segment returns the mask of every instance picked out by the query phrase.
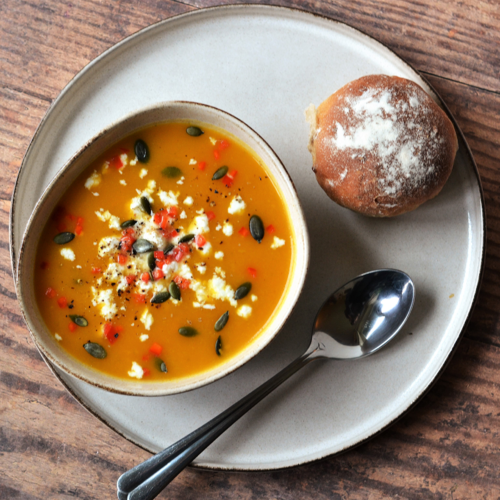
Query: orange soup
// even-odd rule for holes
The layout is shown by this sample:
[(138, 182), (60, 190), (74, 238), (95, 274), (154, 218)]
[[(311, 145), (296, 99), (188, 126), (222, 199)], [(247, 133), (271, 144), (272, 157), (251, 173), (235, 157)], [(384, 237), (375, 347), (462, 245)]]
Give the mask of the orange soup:
[(238, 354), (258, 336), (275, 312), (285, 291), (293, 256), (289, 214), (272, 179), (259, 158), (237, 139), (223, 131), (200, 124), (162, 123), (142, 130), (120, 141), (89, 166), (63, 196), (42, 233), (35, 265), (35, 287), (38, 305), (45, 322), (60, 346), (81, 362), (111, 376), (128, 379), (168, 380), (191, 376), (213, 368)]

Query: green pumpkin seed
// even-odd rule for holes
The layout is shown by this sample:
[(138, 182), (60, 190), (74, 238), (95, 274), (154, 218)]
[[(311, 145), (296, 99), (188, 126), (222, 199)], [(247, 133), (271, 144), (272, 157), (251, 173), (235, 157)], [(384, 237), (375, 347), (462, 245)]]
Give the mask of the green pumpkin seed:
[(203, 134), (204, 133), (199, 127), (193, 126), (189, 126), (186, 130), (187, 134), (194, 137), (197, 137)]
[(137, 239), (132, 246), (135, 252), (135, 253), (140, 254), (148, 252), (154, 250), (154, 245), (149, 241), (145, 239)]
[(161, 171), (162, 175), (168, 178), (176, 178), (182, 175), (182, 171), (177, 167), (173, 166), (170, 166), (165, 168)]
[(142, 139), (138, 139), (135, 143), (134, 148), (135, 154), (139, 162), (143, 163), (147, 163), (149, 161), (150, 155), (149, 150), (147, 145)]
[(86, 327), (88, 326), (88, 322), (84, 317), (77, 315), (69, 315), (70, 319), (77, 325), (81, 327)]
[(95, 358), (99, 359), (103, 359), (107, 357), (107, 353), (105, 349), (100, 345), (96, 343), (90, 341), (83, 345), (83, 346), (88, 353)]
[(156, 366), (158, 370), (164, 373), (167, 373), (167, 368), (165, 362), (159, 358), (157, 358), (156, 361)]
[(213, 175), (212, 180), (217, 180), (222, 178), (226, 175), (228, 171), (228, 167), (226, 166), (221, 166)]
[(152, 210), (151, 204), (148, 199), (144, 196), (143, 195), (140, 199), (140, 201), (141, 207), (146, 214), (151, 215), (152, 215), (153, 211)]
[(167, 291), (162, 291), (164, 292), (159, 292), (155, 294), (151, 300), (151, 303), (156, 304), (160, 304), (165, 302), (170, 298), (171, 294)]
[(165, 248), (163, 252), (165, 256), (172, 250), (175, 248), (175, 245), (171, 243), (169, 244), (168, 244), (166, 248)]
[(184, 326), (186, 327), (182, 327), (178, 330), (180, 334), (187, 337), (191, 337), (196, 335), (199, 333), (198, 332), (195, 328), (188, 326)]
[(121, 229), (126, 229), (135, 225), (137, 222), (138, 221), (132, 219), (130, 220), (125, 221), (120, 224)]
[(68, 243), (72, 241), (75, 237), (75, 234), (70, 232), (64, 232), (57, 234), (53, 239), (54, 242), (59, 245), (63, 245)]
[(173, 281), (172, 281), (169, 286), (169, 291), (173, 299), (174, 298), (176, 300), (180, 300), (181, 298), (181, 293), (180, 289), (177, 284)]
[(179, 239), (179, 243), (187, 243), (194, 239), (195, 235), (190, 233), (184, 236)]
[(228, 321), (229, 317), (229, 313), (227, 310), (216, 322), (214, 327), (215, 331), (219, 332), (220, 331), (224, 328)]
[(154, 270), (156, 267), (156, 260), (154, 254), (154, 252), (150, 252), (147, 257), (147, 260), (148, 266), (150, 270)]
[(246, 282), (239, 287), (238, 288), (235, 292), (234, 297), (237, 301), (247, 296), (251, 289), (252, 285), (250, 282)]
[(249, 225), (249, 229), (252, 236), (260, 244), (264, 236), (264, 226), (262, 221), (259, 216), (255, 215), (254, 215), (250, 218)]
[(220, 350), (221, 352), (222, 346), (221, 336), (219, 336), (216, 341), (215, 348), (216, 353), (219, 357), (221, 355)]

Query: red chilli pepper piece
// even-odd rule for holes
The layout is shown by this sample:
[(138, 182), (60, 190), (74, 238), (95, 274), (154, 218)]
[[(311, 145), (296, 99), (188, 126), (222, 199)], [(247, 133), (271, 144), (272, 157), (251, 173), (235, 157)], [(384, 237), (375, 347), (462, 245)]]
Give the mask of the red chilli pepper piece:
[(110, 165), (114, 167), (119, 170), (119, 169), (123, 167), (123, 163), (119, 155), (117, 155), (109, 160)]
[(99, 267), (91, 267), (91, 273), (94, 274), (100, 274), (102, 271), (103, 270)]
[(228, 141), (225, 139), (224, 139), (220, 141), (219, 146), (221, 150), (223, 150), (227, 149), (230, 145), (229, 141)]
[(155, 268), (152, 274), (153, 274), (153, 278), (155, 281), (163, 278), (164, 276), (164, 274), (162, 270), (158, 268)]
[(198, 162), (198, 169), (202, 171), (205, 170), (206, 166), (206, 162), (205, 161), (202, 161)]
[(209, 221), (214, 220), (216, 216), (214, 212), (210, 211), (206, 212), (206, 215)]
[(130, 285), (134, 283), (136, 278), (135, 277), (134, 275), (128, 275), (127, 277), (126, 275), (126, 280), (128, 285)]
[(247, 269), (250, 275), (254, 278), (256, 278), (257, 274), (257, 270), (253, 268), (250, 267)]
[(135, 295), (134, 293), (134, 299), (136, 303), (145, 303), (146, 301), (146, 296), (143, 294), (136, 293)]
[(161, 251), (154, 251), (154, 256), (156, 260), (160, 260), (164, 258), (164, 253)]
[(245, 237), (249, 234), (249, 230), (247, 228), (243, 227), (237, 232), (242, 236)]
[(69, 330), (72, 332), (76, 331), (76, 330), (78, 327), (75, 323), (71, 322), (70, 322), (68, 326)]
[(230, 177), (227, 175), (226, 174), (222, 180), (224, 185), (228, 188), (232, 187), (234, 180)]
[(202, 248), (207, 242), (207, 241), (204, 236), (203, 236), (199, 234), (195, 236), (195, 243), (198, 248)]
[(141, 275), (141, 280), (146, 283), (150, 281), (150, 274), (146, 272)]
[(275, 232), (275, 229), (273, 225), (269, 225), (266, 229), (267, 234), (268, 233), (272, 233), (271, 234)]
[(58, 305), (61, 309), (66, 308), (68, 303), (67, 299), (64, 297), (59, 297), (57, 301)]
[(147, 377), (150, 376), (151, 373), (149, 369), (147, 368), (143, 368), (143, 377)]
[(217, 160), (221, 159), (220, 158), (220, 152), (218, 150), (214, 149), (213, 154), (214, 158)]
[(117, 257), (117, 262), (121, 265), (125, 265), (128, 259), (127, 255), (122, 254), (118, 254)]
[(83, 230), (82, 226), (78, 225), (75, 228), (75, 232), (77, 236), (80, 236)]
[(46, 289), (45, 295), (50, 298), (54, 298), (56, 295), (56, 291), (50, 287)]
[(162, 353), (163, 349), (163, 347), (157, 343), (153, 343), (149, 349), (149, 352), (156, 356), (158, 356)]

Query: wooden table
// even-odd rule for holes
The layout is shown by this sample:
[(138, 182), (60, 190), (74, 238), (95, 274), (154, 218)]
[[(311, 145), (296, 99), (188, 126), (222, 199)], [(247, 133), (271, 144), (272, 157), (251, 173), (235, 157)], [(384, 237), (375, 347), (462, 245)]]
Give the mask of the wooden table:
[[(273, 3), (302, 8), (341, 20), (377, 38), (417, 68), (433, 84), (455, 116), (475, 156), (483, 182), (488, 220), (488, 247), (485, 272), (478, 302), (461, 344), (441, 378), (418, 405), (391, 428), (368, 443), (339, 456), (288, 470), (259, 473), (214, 472), (191, 469), (182, 473), (160, 497), (174, 499), (251, 499), (410, 498), (497, 499), (500, 495), (500, 210), (500, 3), (496, 0), (417, 0), (323, 0), (297, 1), (279, 0)], [(119, 436), (85, 411), (54, 378), (31, 341), (16, 300), (9, 255), (8, 228), (11, 195), (18, 170), (33, 133), (53, 99), (79, 70), (113, 44), (142, 28), (167, 17), (222, 2), (215, 0), (158, 1), (106, 0), (46, 0), (42, 2), (22, 0), (3, 0), (0, 6), (0, 208), (0, 396), (0, 499), (114, 499), (115, 483), (120, 474), (149, 455)]]

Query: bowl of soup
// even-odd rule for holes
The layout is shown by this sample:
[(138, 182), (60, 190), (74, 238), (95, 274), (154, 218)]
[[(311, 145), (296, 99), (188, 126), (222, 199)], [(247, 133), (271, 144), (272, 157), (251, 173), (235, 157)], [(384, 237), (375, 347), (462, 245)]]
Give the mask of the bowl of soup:
[(166, 102), (139, 111), (109, 126), (78, 151), (49, 184), (33, 211), (24, 236), (19, 260), (17, 285), (22, 311), (35, 343), (49, 361), (67, 373), (106, 390), (133, 395), (167, 395), (195, 389), (223, 377), (251, 359), (276, 336), (294, 308), (304, 283), (309, 255), (307, 229), (298, 196), (286, 169), (268, 144), (257, 133), (234, 116), (213, 107), (195, 102)]

